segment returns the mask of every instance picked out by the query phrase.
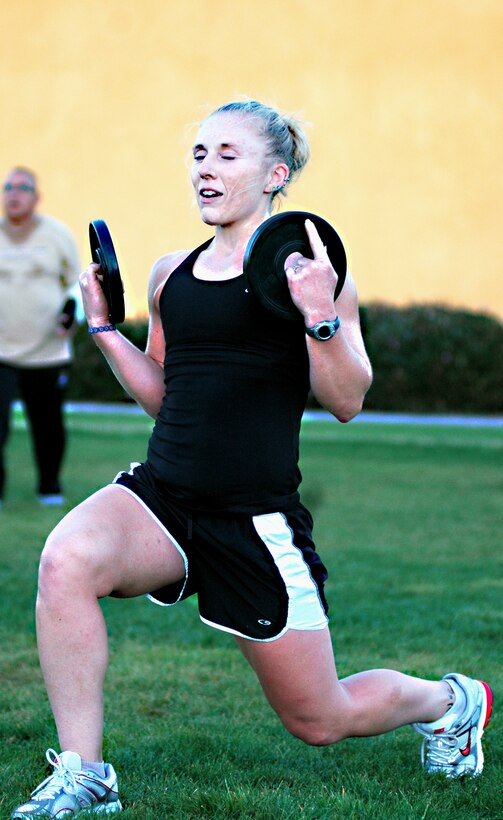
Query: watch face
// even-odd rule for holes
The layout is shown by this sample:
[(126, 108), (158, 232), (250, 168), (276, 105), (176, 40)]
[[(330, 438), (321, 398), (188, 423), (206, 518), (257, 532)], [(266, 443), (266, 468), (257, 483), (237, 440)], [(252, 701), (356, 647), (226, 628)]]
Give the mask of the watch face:
[(335, 331), (331, 325), (327, 324), (323, 324), (317, 329), (316, 333), (317, 337), (321, 340), (329, 339), (333, 336)]
[(310, 328), (306, 328), (306, 332), (309, 336), (322, 341), (331, 339), (335, 335), (340, 324), (339, 317), (336, 317), (336, 319), (332, 321), (323, 321), (316, 324)]

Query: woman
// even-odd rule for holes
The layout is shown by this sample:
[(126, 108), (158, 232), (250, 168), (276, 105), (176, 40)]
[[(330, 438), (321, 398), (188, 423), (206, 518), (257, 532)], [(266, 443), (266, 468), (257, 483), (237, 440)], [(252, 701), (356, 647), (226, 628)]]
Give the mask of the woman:
[[(270, 214), (273, 201), (304, 167), (310, 152), (299, 125), (258, 102), (223, 105), (202, 123), (193, 150), (192, 181), (203, 221), (214, 228), (214, 236), (195, 251), (179, 251), (161, 258), (153, 268), (149, 289), (150, 324), (146, 353), (139, 351), (108, 323), (98, 266), (90, 264), (81, 279), (85, 311), (93, 337), (125, 390), (156, 420), (145, 463), (133, 467), (68, 514), (49, 537), (41, 559), (37, 613), (39, 653), (63, 753), (47, 752), (55, 771), (11, 817), (37, 816), (42, 808), (53, 818), (63, 807), (73, 814), (86, 805), (109, 813), (120, 809), (115, 771), (102, 760), (102, 685), (107, 663), (106, 629), (97, 599), (109, 595), (124, 597), (146, 594), (165, 606), (197, 591), (202, 620), (232, 634), (257, 675), (266, 696), (287, 729), (307, 743), (324, 746), (350, 736), (375, 735), (414, 721), (428, 743), (427, 769), (452, 776), (482, 771), (480, 737), (490, 710), (488, 686), (454, 673), (437, 682), (415, 679), (390, 670), (369, 671), (338, 681), (327, 623), (323, 583), (327, 574), (312, 544), (310, 515), (299, 501), (298, 441), (300, 421), (309, 385), (322, 405), (344, 423), (359, 412), (372, 375), (360, 332), (355, 284), (349, 275), (335, 306), (332, 296), (338, 279), (312, 222), (306, 225), (314, 259), (292, 253), (285, 263), (290, 294), (305, 322), (282, 321), (262, 308), (247, 290), (242, 271), (245, 248), (252, 233)], [(468, 745), (459, 753), (453, 752), (459, 726)], [(325, 338), (314, 338), (312, 328), (322, 322)]]

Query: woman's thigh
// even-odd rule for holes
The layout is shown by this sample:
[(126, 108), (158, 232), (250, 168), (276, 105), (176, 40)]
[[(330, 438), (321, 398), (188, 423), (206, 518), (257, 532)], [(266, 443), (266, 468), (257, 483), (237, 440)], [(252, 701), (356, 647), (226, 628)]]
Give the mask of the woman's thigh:
[(238, 639), (240, 648), (257, 675), (268, 701), (289, 730), (298, 735), (309, 733), (308, 727), (312, 726), (313, 736), (317, 733), (320, 726), (328, 728), (347, 703), (347, 697), (343, 687), (339, 684), (329, 631), (326, 627), (320, 630), (304, 631), (291, 630), (275, 641), (261, 642)]
[(68, 578), (72, 572), (78, 573), (82, 584), (100, 598), (112, 594), (120, 597), (129, 597), (144, 594), (165, 585), (172, 584), (185, 576), (185, 559), (176, 544), (137, 498), (117, 485), (109, 485), (98, 491), (68, 513), (55, 528), (49, 537), (42, 556), (41, 569), (48, 574), (62, 572)]

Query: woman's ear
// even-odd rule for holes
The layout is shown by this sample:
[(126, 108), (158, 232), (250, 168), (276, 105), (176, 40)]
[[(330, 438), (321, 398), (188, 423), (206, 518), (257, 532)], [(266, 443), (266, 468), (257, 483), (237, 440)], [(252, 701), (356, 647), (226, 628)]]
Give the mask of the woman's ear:
[(289, 169), (287, 165), (283, 163), (276, 165), (272, 171), (268, 182), (264, 190), (265, 193), (270, 193), (281, 190), (285, 185), (289, 177)]

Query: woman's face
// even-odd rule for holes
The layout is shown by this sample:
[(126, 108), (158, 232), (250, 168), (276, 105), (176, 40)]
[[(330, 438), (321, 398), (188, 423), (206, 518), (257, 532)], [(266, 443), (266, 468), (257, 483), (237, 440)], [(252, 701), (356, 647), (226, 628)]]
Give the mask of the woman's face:
[(269, 208), (271, 190), (274, 184), (278, 184), (276, 168), (288, 169), (267, 157), (267, 142), (260, 134), (256, 119), (249, 115), (230, 112), (211, 115), (201, 126), (194, 145), (191, 177), (202, 219), (206, 224), (223, 226), (252, 218), (257, 215), (262, 218)]

